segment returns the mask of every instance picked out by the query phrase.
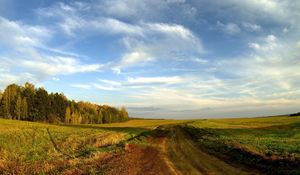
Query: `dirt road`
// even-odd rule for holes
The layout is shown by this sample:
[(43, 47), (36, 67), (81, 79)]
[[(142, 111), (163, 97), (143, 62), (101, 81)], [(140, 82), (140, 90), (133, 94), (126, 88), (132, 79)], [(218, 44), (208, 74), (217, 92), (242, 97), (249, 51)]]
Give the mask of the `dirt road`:
[(251, 174), (246, 170), (239, 168), (233, 166), (219, 159), (200, 150), (195, 144), (192, 140), (189, 135), (187, 135), (181, 127), (174, 127), (170, 128), (170, 132), (167, 139), (166, 145), (168, 152), (168, 158), (174, 166), (176, 170), (177, 174), (185, 174), (206, 175), (236, 175)]
[(239, 167), (236, 167), (221, 160), (200, 150), (189, 136), (184, 131), (181, 126), (173, 126), (171, 127), (162, 127), (165, 134), (157, 136), (151, 136), (148, 140), (151, 145), (143, 146), (136, 144), (129, 144), (125, 146), (125, 153), (118, 156), (113, 156), (105, 162), (113, 165), (107, 173), (108, 174), (156, 174), (185, 175), (185, 174), (192, 175), (239, 175), (258, 174), (256, 173), (249, 173), (250, 170), (246, 170)]

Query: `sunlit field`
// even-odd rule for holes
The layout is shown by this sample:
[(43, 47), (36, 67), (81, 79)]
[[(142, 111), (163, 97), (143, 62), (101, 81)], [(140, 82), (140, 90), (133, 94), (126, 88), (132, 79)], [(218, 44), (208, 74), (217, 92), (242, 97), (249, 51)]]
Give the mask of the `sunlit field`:
[[(143, 119), (139, 120), (131, 120), (126, 122), (120, 123), (106, 124), (102, 124), (101, 127), (135, 127), (150, 128), (154, 128), (161, 125), (173, 125), (185, 123), (193, 122), (193, 120), (168, 120), (148, 119), (146, 120)], [(88, 126), (90, 126), (89, 124)]]
[[(158, 172), (164, 169), (164, 173), (195, 173), (216, 172), (216, 174), (271, 174), (277, 172), (281, 174), (299, 174), (300, 146), (300, 117), (281, 116), (275, 117), (229, 119), (191, 120), (130, 120), (126, 122), (110, 124), (65, 124), (57, 125), (4, 119), (0, 119), (0, 173), (5, 174), (119, 174), (145, 172), (148, 166), (155, 166), (153, 172)], [(135, 168), (134, 164), (138, 164)], [(154, 163), (161, 162), (161, 164)]]
[(55, 173), (64, 172), (69, 169), (73, 169), (80, 165), (83, 160), (88, 161), (88, 159), (86, 158), (98, 156), (102, 153), (119, 150), (117, 148), (110, 148), (110, 146), (118, 144), (136, 136), (141, 133), (163, 124), (175, 124), (182, 123), (182, 121), (170, 120), (132, 120), (127, 122), (121, 123), (97, 125), (53, 125), (41, 123), (11, 120), (0, 119), (0, 172), (2, 171), (8, 174), (18, 174), (34, 172), (37, 173)]
[[(222, 119), (200, 120), (188, 125), (191, 132), (198, 136), (198, 141), (201, 146), (215, 152), (215, 154), (228, 154), (239, 161), (250, 164), (258, 164), (265, 169), (274, 164), (279, 164), (278, 167), (283, 166), (291, 166), (291, 170), (293, 166), (293, 162), (296, 162), (300, 160), (300, 117), (281, 116), (279, 117), (245, 118), (246, 119)], [(260, 162), (260, 159), (264, 159), (269, 161), (269, 163), (265, 164), (267, 162)], [(296, 172), (290, 172), (292, 174)]]

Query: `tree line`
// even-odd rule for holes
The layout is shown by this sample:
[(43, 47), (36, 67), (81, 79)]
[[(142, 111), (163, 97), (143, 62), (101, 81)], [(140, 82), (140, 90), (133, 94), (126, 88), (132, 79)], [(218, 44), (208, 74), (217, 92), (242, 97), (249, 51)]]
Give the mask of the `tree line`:
[(0, 118), (6, 118), (19, 120), (34, 121), (41, 121), (53, 123), (61, 122), (65, 123), (80, 124), (92, 124), (109, 123), (125, 121), (129, 119), (128, 113), (124, 107), (120, 109), (106, 105), (99, 105), (87, 102), (76, 102), (73, 100), (68, 100), (66, 96), (62, 93), (49, 93), (43, 88), (37, 88), (32, 84), (26, 82), (24, 86), (20, 86), (16, 84), (11, 84), (6, 87), (2, 94), (0, 90)]
[(300, 112), (298, 112), (296, 113), (295, 113), (288, 115), (292, 117), (296, 116), (300, 116)]

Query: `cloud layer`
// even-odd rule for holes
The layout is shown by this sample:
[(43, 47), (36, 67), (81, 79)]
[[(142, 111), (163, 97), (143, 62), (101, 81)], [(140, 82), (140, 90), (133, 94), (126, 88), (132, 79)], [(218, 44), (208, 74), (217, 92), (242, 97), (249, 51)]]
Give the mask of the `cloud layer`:
[(270, 115), (297, 111), (300, 99), (299, 83), (300, 53), (300, 34), (299, 29), (300, 3), (294, 1), (264, 0), (251, 0), (241, 1), (235, 0), (217, 1), (155, 0), (151, 1), (141, 0), (91, 0), (93, 1), (51, 2), (46, 6), (30, 9), (34, 18), (23, 17), (23, 11), (17, 14), (18, 18), (0, 15), (0, 86), (3, 87), (10, 83), (22, 83), (29, 81), (42, 84), (52, 89), (62, 89), (72, 98), (129, 107), (130, 112), (133, 116), (166, 117), (224, 117)]

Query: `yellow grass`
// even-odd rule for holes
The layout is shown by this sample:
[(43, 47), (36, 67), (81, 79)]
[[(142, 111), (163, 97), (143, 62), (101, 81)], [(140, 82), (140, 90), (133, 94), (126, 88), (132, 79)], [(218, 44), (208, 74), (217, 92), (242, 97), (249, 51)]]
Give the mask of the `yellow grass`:
[(142, 120), (130, 120), (126, 122), (119, 123), (107, 124), (103, 124), (99, 126), (104, 127), (134, 127), (149, 128), (153, 128), (157, 127), (161, 125), (169, 125), (180, 124), (190, 122), (189, 120), (158, 120), (152, 119), (146, 120), (140, 119)]

